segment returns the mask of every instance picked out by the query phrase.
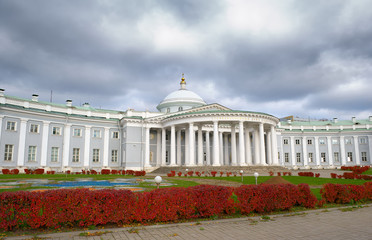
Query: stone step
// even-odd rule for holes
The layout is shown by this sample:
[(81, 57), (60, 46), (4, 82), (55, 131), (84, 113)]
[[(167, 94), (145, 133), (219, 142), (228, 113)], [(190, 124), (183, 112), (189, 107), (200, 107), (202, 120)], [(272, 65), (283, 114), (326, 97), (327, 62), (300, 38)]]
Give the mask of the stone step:
[(172, 172), (170, 171), (182, 172), (186, 172), (186, 170), (196, 172), (196, 171), (203, 172), (209, 172), (213, 171), (220, 172), (240, 172), (240, 170), (243, 170), (245, 174), (246, 173), (252, 173), (256, 172), (261, 173), (267, 173), (271, 171), (274, 172), (281, 172), (290, 171), (290, 170), (284, 167), (280, 166), (222, 166), (218, 167), (212, 166), (203, 166), (191, 167), (181, 166), (177, 166), (175, 167), (161, 167), (151, 172), (151, 174), (166, 174)]

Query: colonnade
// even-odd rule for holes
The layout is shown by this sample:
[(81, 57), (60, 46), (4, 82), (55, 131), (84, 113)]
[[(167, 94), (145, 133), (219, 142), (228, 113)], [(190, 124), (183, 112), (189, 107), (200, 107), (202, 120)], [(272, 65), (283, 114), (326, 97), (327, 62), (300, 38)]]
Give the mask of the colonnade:
[[(157, 148), (156, 166), (198, 166), (207, 165), (216, 166), (229, 165), (233, 166), (270, 165), (279, 165), (278, 158), (276, 131), (274, 125), (261, 123), (239, 121), (233, 122), (213, 121), (212, 124), (209, 122), (192, 122), (175, 125), (171, 125), (165, 128), (157, 129)], [(150, 127), (146, 127), (145, 134), (145, 155), (144, 166), (149, 168), (152, 164), (150, 161)], [(168, 148), (166, 139), (167, 131), (170, 132)], [(181, 135), (185, 136), (184, 146), (181, 145)]]

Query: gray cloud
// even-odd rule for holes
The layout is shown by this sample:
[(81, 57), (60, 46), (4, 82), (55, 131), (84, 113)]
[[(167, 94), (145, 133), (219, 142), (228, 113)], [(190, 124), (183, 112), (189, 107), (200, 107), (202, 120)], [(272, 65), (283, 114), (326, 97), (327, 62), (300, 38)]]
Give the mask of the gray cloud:
[(230, 108), (267, 112), (278, 116), (291, 115), (316, 115), (321, 118), (358, 116), (366, 118), (365, 114), (372, 115), (371, 85), (369, 81), (372, 71), (372, 30), (369, 26), (372, 21), (371, 9), (372, 3), (368, 1), (313, 1), (309, 2), (283, 1), (195, 1), (101, 1), (8, 1), (0, 0), (0, 86), (6, 89), (6, 94), (29, 98), (32, 93), (39, 93), (41, 99), (48, 100), (52, 89), (54, 102), (63, 102), (70, 97), (77, 104), (89, 101), (93, 106), (111, 109), (125, 110), (130, 107), (140, 110), (148, 109), (156, 111), (155, 106), (170, 92), (177, 89), (181, 73), (185, 71), (189, 87), (200, 95), (208, 102), (217, 102)]

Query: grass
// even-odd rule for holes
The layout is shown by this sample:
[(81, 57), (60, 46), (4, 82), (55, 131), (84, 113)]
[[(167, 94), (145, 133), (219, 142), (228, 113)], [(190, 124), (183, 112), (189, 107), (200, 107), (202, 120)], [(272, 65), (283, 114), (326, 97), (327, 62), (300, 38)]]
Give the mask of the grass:
[(327, 183), (340, 184), (348, 184), (361, 185), (368, 181), (364, 180), (354, 179), (342, 179), (322, 178), (310, 177), (292, 176), (283, 176), (284, 179), (292, 183), (292, 184), (296, 184), (305, 183), (311, 186), (319, 186)]

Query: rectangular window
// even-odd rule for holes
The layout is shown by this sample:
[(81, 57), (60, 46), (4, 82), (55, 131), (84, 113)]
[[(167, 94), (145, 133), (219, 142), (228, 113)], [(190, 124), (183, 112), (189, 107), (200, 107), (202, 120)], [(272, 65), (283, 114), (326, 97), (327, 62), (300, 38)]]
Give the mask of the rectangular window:
[(338, 139), (332, 139), (332, 144), (338, 144)]
[(79, 162), (80, 160), (80, 148), (73, 148), (73, 151), (72, 162)]
[(296, 159), (297, 163), (300, 163), (301, 161), (301, 153), (296, 153)]
[(14, 145), (10, 144), (6, 144), (5, 147), (4, 157), (4, 161), (12, 161), (13, 159)]
[(352, 142), (351, 138), (346, 138), (345, 141), (346, 144), (352, 144)]
[(319, 144), (324, 145), (325, 144), (325, 140), (323, 139), (319, 139)]
[(284, 145), (288, 145), (288, 141), (289, 143), (288, 139), (283, 139), (283, 143)]
[(353, 160), (352, 152), (347, 152), (347, 160), (348, 162), (352, 162)]
[(16, 131), (16, 122), (12, 121), (7, 121), (7, 124), (6, 129), (12, 131)]
[(93, 132), (93, 137), (96, 138), (100, 138), (101, 136), (101, 131), (96, 129), (94, 129)]
[(119, 132), (115, 131), (113, 132), (112, 133), (112, 138), (118, 139), (119, 137)]
[(52, 135), (61, 135), (61, 128), (59, 127), (53, 127), (52, 130)]
[(28, 161), (31, 162), (36, 162), (36, 146), (29, 146), (28, 151)]
[(51, 162), (58, 162), (59, 156), (59, 148), (57, 147), (52, 147), (51, 150)]
[(166, 153), (166, 163), (169, 163), (169, 154), (167, 150)]
[(361, 160), (362, 162), (366, 162), (367, 160), (367, 152), (361, 152)]
[(99, 154), (100, 150), (98, 149), (93, 149), (93, 162), (99, 162)]
[(39, 131), (39, 125), (35, 124), (31, 124), (30, 127), (30, 132), (33, 133), (38, 133)]
[(287, 164), (289, 161), (289, 153), (285, 153), (284, 159)]
[(334, 162), (339, 162), (339, 152), (334, 152), (334, 156), (333, 154), (334, 158)]
[(321, 154), (321, 162), (326, 162), (326, 154), (327, 153), (323, 152)]
[(77, 137), (81, 137), (81, 129), (79, 128), (74, 128), (73, 131), (73, 136)]
[(367, 144), (367, 139), (363, 137), (361, 138), (359, 138), (359, 143), (362, 144)]
[(111, 161), (114, 162), (118, 162), (118, 150), (112, 150), (112, 156)]
[(309, 151), (308, 156), (309, 163), (312, 163), (313, 161), (313, 154), (314, 153), (310, 152)]
[(308, 139), (307, 141), (309, 146), (310, 145), (312, 144), (312, 139)]
[(295, 144), (298, 145), (300, 144), (300, 139), (295, 139)]

